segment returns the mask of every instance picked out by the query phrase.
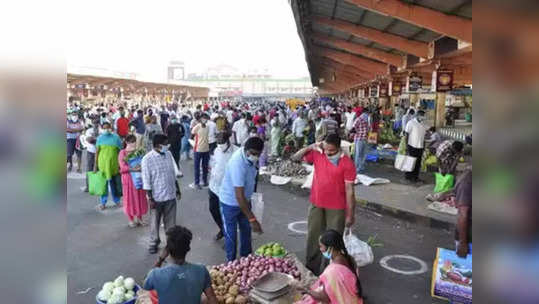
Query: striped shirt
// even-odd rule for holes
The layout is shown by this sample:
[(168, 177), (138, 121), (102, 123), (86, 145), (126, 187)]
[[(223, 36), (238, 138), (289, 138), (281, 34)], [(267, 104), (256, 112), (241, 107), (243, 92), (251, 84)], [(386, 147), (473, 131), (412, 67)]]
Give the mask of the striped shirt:
[(141, 169), (143, 185), (143, 190), (151, 190), (154, 201), (159, 202), (163, 202), (174, 199), (176, 196), (176, 177), (174, 165), (174, 160), (171, 153), (168, 151), (162, 154), (154, 150), (152, 150), (143, 157), (141, 164)]
[(356, 133), (354, 139), (355, 137), (355, 140), (367, 140), (369, 122), (368, 124), (368, 115), (364, 113), (365, 114), (361, 114), (355, 121), (354, 124), (354, 128)]

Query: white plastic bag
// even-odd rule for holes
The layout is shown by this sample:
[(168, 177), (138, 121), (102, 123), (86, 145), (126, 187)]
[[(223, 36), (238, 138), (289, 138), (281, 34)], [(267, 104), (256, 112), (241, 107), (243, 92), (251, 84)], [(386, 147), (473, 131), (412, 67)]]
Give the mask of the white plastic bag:
[(415, 164), (415, 163), (417, 159), (415, 157), (404, 155), (399, 154), (396, 156), (395, 165), (394, 163), (395, 168), (401, 171), (405, 172), (409, 172), (413, 171)]
[(263, 197), (261, 193), (254, 193), (251, 197), (251, 210), (257, 219), (259, 223), (262, 223), (263, 219), (264, 208), (264, 204)]
[(371, 247), (367, 243), (362, 241), (357, 237), (353, 234), (350, 228), (346, 228), (344, 232), (344, 236), (343, 237), (345, 245), (349, 255), (353, 257), (358, 267), (367, 266), (365, 265), (371, 264), (374, 260), (374, 256)]

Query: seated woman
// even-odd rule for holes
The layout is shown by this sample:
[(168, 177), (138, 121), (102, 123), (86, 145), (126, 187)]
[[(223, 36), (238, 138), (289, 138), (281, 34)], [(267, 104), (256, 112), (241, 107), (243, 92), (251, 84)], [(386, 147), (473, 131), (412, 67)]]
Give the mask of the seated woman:
[(363, 304), (361, 284), (357, 275), (355, 260), (348, 254), (344, 244), (343, 237), (340, 233), (332, 229), (329, 229), (321, 235), (319, 243), (320, 249), (324, 258), (329, 259), (330, 263), (320, 276), (319, 280), (312, 285), (310, 290), (299, 288), (307, 294), (296, 304), (314, 304), (321, 303), (340, 304), (344, 303), (357, 304)]
[[(190, 243), (192, 239), (192, 234), (190, 230), (181, 226), (174, 226), (166, 231), (167, 243), (165, 252), (170, 255), (171, 259), (170, 264), (161, 268), (155, 268), (150, 271), (144, 283), (143, 289), (148, 290), (156, 290), (160, 303), (174, 303), (197, 304), (201, 303), (203, 292), (206, 298), (205, 302), (212, 304), (217, 304), (217, 299), (211, 284), (211, 279), (208, 271), (204, 265), (192, 264), (186, 261), (185, 257), (190, 248)], [(159, 267), (164, 258), (162, 258), (156, 266)]]

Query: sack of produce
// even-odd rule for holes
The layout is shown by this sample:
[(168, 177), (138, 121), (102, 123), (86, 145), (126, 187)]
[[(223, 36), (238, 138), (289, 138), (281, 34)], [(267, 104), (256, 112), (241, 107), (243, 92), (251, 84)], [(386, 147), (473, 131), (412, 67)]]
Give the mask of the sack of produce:
[(345, 245), (349, 255), (353, 257), (358, 267), (361, 267), (372, 263), (374, 259), (374, 255), (373, 254), (372, 249), (367, 243), (362, 241), (356, 236), (352, 232), (350, 228), (346, 228), (343, 237)]
[(107, 181), (103, 173), (104, 172), (99, 171), (97, 172), (87, 172), (88, 184), (88, 190), (91, 195), (93, 195), (100, 196), (105, 194), (107, 190)]
[(435, 173), (435, 177), (436, 185), (435, 183), (434, 193), (446, 192), (452, 189), (454, 185), (454, 175), (450, 174), (443, 175), (439, 173)]
[(407, 151), (407, 146), (406, 137), (404, 136), (402, 136), (399, 145), (398, 150), (398, 154), (401, 155), (406, 155)]

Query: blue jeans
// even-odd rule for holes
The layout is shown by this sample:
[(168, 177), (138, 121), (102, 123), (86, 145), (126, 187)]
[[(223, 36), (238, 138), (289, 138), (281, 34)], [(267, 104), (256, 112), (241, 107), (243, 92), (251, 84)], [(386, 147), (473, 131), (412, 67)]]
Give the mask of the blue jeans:
[(107, 185), (106, 189), (105, 194), (101, 196), (100, 200), (102, 205), (106, 205), (108, 199), (109, 187), (111, 190), (111, 194), (113, 198), (114, 203), (117, 204), (120, 202), (120, 197), (116, 195), (115, 184), (114, 178), (107, 181)]
[(195, 152), (194, 155), (194, 169), (195, 185), (199, 185), (200, 181), (200, 165), (202, 161), (202, 176), (203, 182), (206, 186), (208, 183), (208, 166), (210, 157), (210, 153), (208, 152)]
[(365, 167), (364, 165), (368, 149), (368, 145), (366, 140), (355, 139), (354, 161), (357, 173), (360, 173), (364, 171)]
[(225, 240), (225, 248), (227, 261), (232, 261), (236, 259), (237, 243), (237, 229), (239, 226), (240, 236), (240, 256), (245, 257), (252, 253), (251, 234), (251, 227), (248, 220), (239, 207), (226, 205), (227, 204), (220, 203), (222, 217), (223, 219), (223, 224)]

